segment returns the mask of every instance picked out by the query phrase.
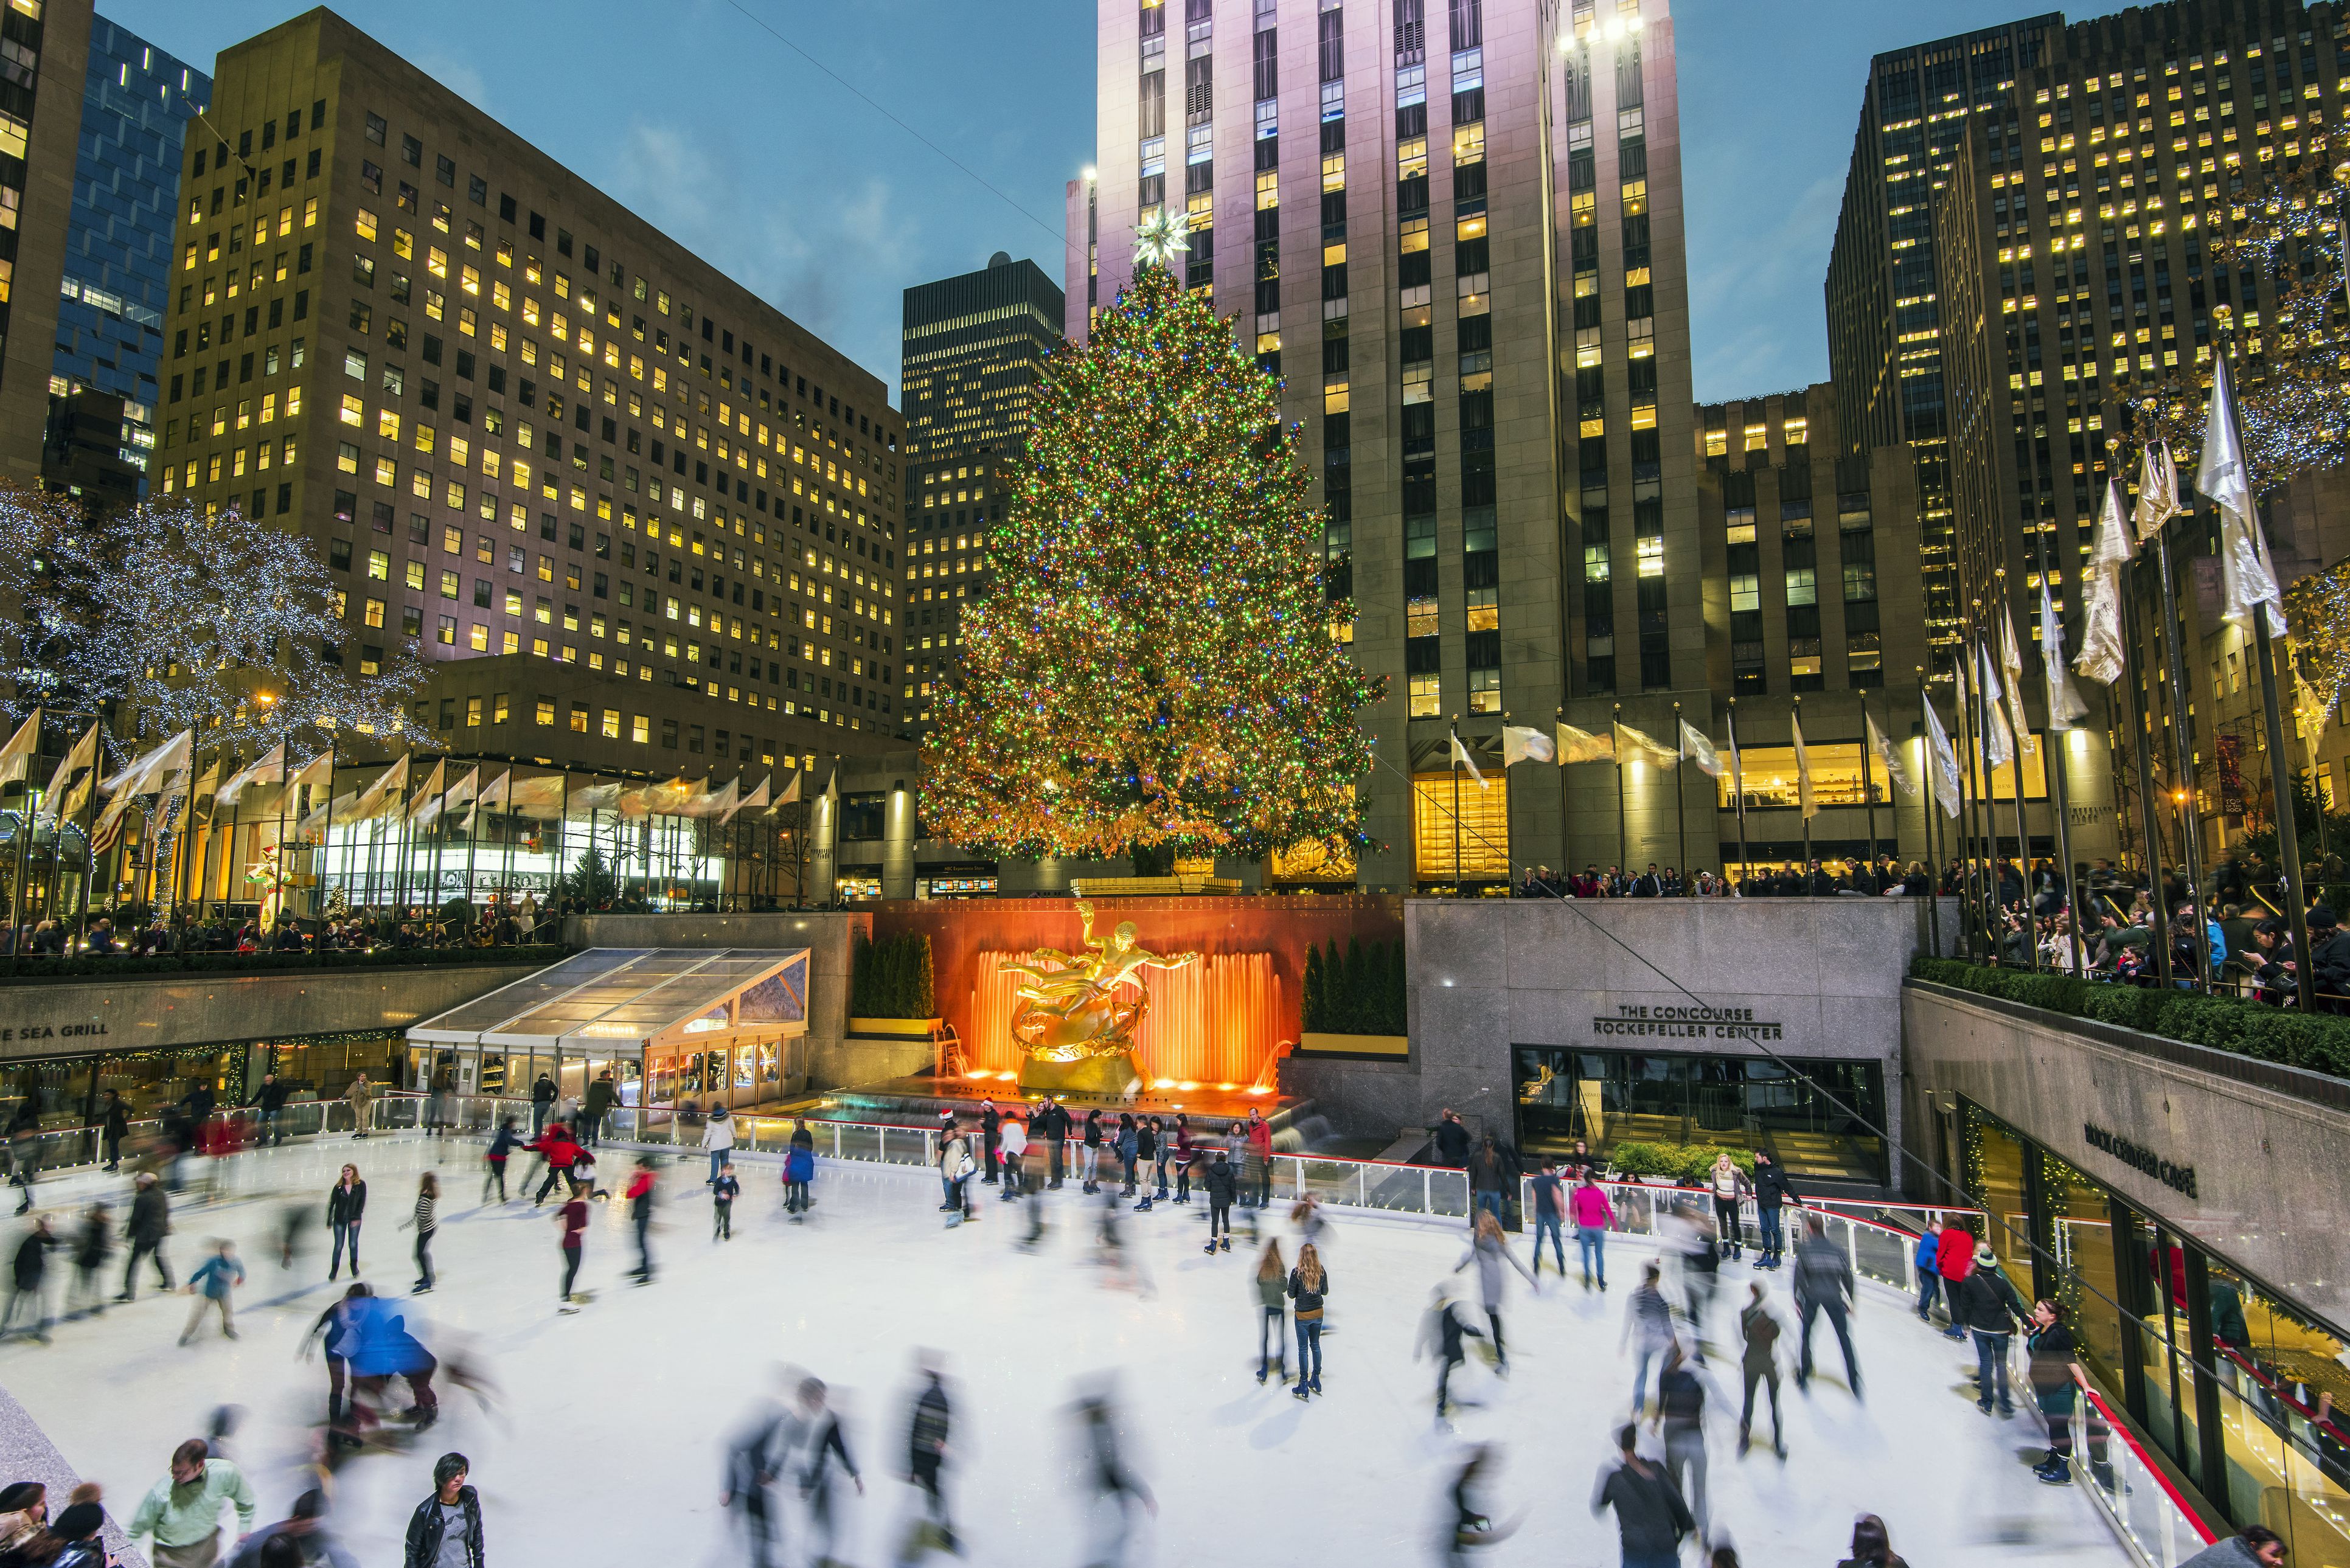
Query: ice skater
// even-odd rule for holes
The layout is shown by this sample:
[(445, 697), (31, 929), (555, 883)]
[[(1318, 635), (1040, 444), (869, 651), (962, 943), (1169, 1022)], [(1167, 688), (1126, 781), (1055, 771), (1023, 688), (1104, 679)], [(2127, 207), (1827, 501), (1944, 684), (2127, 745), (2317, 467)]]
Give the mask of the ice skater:
[(796, 1120), (789, 1140), (784, 1172), (786, 1211), (795, 1223), (804, 1221), (811, 1205), (810, 1187), (816, 1170), (813, 1136), (803, 1117)]
[(654, 1276), (650, 1252), (650, 1229), (654, 1210), (656, 1182), (654, 1163), (650, 1156), (638, 1156), (636, 1169), (623, 1196), (629, 1203), (639, 1256), (639, 1266), (629, 1273), (639, 1285), (650, 1285)]
[(713, 1201), (713, 1241), (731, 1241), (733, 1209), (740, 1192), (740, 1181), (735, 1176), (733, 1162), (729, 1159), (721, 1165), (718, 1175), (712, 1184)]
[(238, 1337), (234, 1325), (231, 1293), (233, 1286), (244, 1283), (244, 1269), (235, 1256), (234, 1243), (225, 1239), (216, 1241), (214, 1254), (192, 1274), (185, 1288), (196, 1299), (186, 1325), (177, 1343), (183, 1347), (191, 1344), (208, 1309), (218, 1312), (224, 1335), (233, 1341)]
[(1204, 1182), (1209, 1202), (1210, 1236), (1203, 1251), (1212, 1253), (1218, 1251), (1220, 1236), (1222, 1251), (1231, 1251), (1231, 1211), (1237, 1191), (1238, 1177), (1224, 1148), (1219, 1147), (1212, 1151), (1211, 1160), (1206, 1170)]
[(1415, 1347), (1415, 1360), (1429, 1357), (1439, 1363), (1435, 1397), (1436, 1418), (1440, 1427), (1446, 1424), (1451, 1407), (1450, 1386), (1452, 1373), (1465, 1362), (1465, 1340), (1483, 1337), (1483, 1333), (1465, 1319), (1460, 1303), (1441, 1282), (1432, 1292), (1430, 1307), (1424, 1316), (1418, 1343)]
[(785, 1460), (788, 1437), (784, 1428), (784, 1412), (764, 1399), (729, 1443), (725, 1458), (722, 1507), (740, 1510), (750, 1551), (751, 1568), (774, 1568), (778, 1520), (772, 1488)]
[(329, 1283), (338, 1276), (347, 1243), (349, 1252), (351, 1271), (355, 1278), (360, 1273), (359, 1249), (368, 1190), (354, 1164), (343, 1164), (336, 1185), (330, 1189), (327, 1205), (327, 1217), (332, 1237)]
[(68, 1298), (66, 1317), (69, 1320), (103, 1312), (105, 1298), (101, 1272), (111, 1255), (111, 1210), (103, 1200), (93, 1203), (85, 1214), (83, 1223), (73, 1242), (74, 1282)]
[(1557, 1172), (1555, 1158), (1544, 1157), (1540, 1172), (1529, 1181), (1534, 1231), (1533, 1249), (1533, 1271), (1538, 1279), (1544, 1237), (1549, 1238), (1558, 1274), (1565, 1276), (1563, 1231), (1566, 1214), (1568, 1189)]
[(1659, 1378), (1659, 1424), (1664, 1438), (1666, 1471), (1694, 1516), (1701, 1540), (1711, 1536), (1707, 1499), (1707, 1452), (1703, 1425), (1708, 1389), (1696, 1364), (1689, 1359), (1678, 1344), (1668, 1351)]
[(131, 1244), (121, 1292), (116, 1299), (120, 1303), (134, 1301), (137, 1272), (140, 1262), (151, 1257), (162, 1288), (167, 1293), (174, 1289), (171, 1270), (161, 1247), (170, 1231), (168, 1199), (154, 1172), (142, 1170), (134, 1179), (135, 1194), (125, 1229), (125, 1239)]
[(1804, 1237), (1795, 1249), (1794, 1285), (1801, 1326), (1796, 1379), (1799, 1389), (1806, 1389), (1812, 1371), (1811, 1344), (1814, 1317), (1825, 1313), (1842, 1349), (1848, 1383), (1856, 1400), (1862, 1397), (1862, 1386), (1849, 1330), (1848, 1312), (1856, 1296), (1852, 1264), (1844, 1249), (1827, 1241), (1821, 1220), (1815, 1215), (1804, 1216)]
[(1158, 1513), (1157, 1502), (1149, 1489), (1124, 1462), (1113, 1412), (1106, 1396), (1089, 1396), (1080, 1400), (1076, 1410), (1085, 1477), (1093, 1500), (1094, 1538), (1087, 1559), (1087, 1568), (1116, 1568), (1126, 1562), (1134, 1532), (1133, 1510), (1139, 1505), (1152, 1518)]
[(485, 1170), (481, 1202), (486, 1206), (494, 1187), (500, 1204), (509, 1201), (505, 1179), (508, 1160), (513, 1150), (523, 1146), (515, 1116), (508, 1116), (501, 1119), (496, 1132), (485, 1153)]
[(577, 1313), (585, 1296), (575, 1293), (589, 1210), (588, 1197), (575, 1189), (561, 1206), (556, 1220), (563, 1260), (563, 1270), (558, 1299), (558, 1311), (566, 1315)]
[(1256, 1380), (1262, 1386), (1271, 1373), (1279, 1385), (1286, 1385), (1287, 1329), (1286, 1325), (1287, 1272), (1278, 1240), (1266, 1241), (1256, 1274), (1256, 1288), (1261, 1304), (1259, 1360)]
[(949, 1453), (952, 1415), (951, 1402), (939, 1365), (931, 1352), (920, 1352), (916, 1358), (921, 1382), (909, 1415), (907, 1479), (917, 1491), (922, 1514), (911, 1526), (897, 1557), (899, 1564), (910, 1564), (932, 1549), (961, 1554), (962, 1549), (944, 1493), (943, 1472)]
[(1750, 1302), (1740, 1314), (1742, 1345), (1741, 1369), (1743, 1390), (1738, 1453), (1742, 1458), (1749, 1451), (1757, 1384), (1767, 1384), (1773, 1451), (1782, 1461), (1787, 1458), (1780, 1405), (1779, 1345), (1783, 1329), (1769, 1305), (1767, 1288), (1760, 1281), (1750, 1285)]
[(1451, 1568), (1460, 1568), (1469, 1561), (1471, 1551), (1494, 1546), (1513, 1535), (1520, 1521), (1499, 1526), (1484, 1512), (1479, 1493), (1487, 1470), (1497, 1461), (1491, 1444), (1471, 1445), (1448, 1492), (1452, 1519), (1440, 1544), (1441, 1561)]
[(1309, 1241), (1301, 1246), (1297, 1263), (1287, 1281), (1287, 1295), (1291, 1298), (1300, 1360), (1299, 1376), (1292, 1393), (1301, 1400), (1322, 1394), (1322, 1318), (1325, 1297), (1329, 1293), (1330, 1282), (1315, 1247)]
[(437, 1210), (440, 1190), (436, 1174), (427, 1171), (421, 1175), (418, 1195), (410, 1218), (400, 1222), (400, 1228), (413, 1227), (417, 1232), (414, 1248), (414, 1256), (419, 1276), (411, 1288), (411, 1294), (430, 1293), (434, 1288), (435, 1279), (431, 1255), (431, 1243), (437, 1231)]
[(1498, 1219), (1488, 1210), (1478, 1210), (1471, 1245), (1452, 1272), (1458, 1273), (1474, 1262), (1477, 1268), (1481, 1302), (1490, 1324), (1497, 1375), (1507, 1376), (1508, 1366), (1501, 1312), (1506, 1279), (1502, 1268), (1506, 1262), (1539, 1291), (1538, 1282), (1508, 1246)]
[(307, 1361), (315, 1348), (324, 1351), (329, 1380), (328, 1415), (329, 1428), (340, 1429), (345, 1424), (350, 1358), (358, 1341), (371, 1289), (364, 1282), (353, 1282), (343, 1296), (323, 1311), (304, 1337), (301, 1353)]
[(1619, 1337), (1619, 1356), (1628, 1344), (1638, 1356), (1633, 1389), (1632, 1413), (1636, 1420), (1645, 1410), (1648, 1371), (1652, 1362), (1660, 1361), (1667, 1350), (1677, 1343), (1669, 1306), (1659, 1287), (1661, 1270), (1653, 1261), (1644, 1265), (1642, 1283), (1627, 1297), (1623, 1333)]
[(1028, 1145), (1025, 1127), (1017, 1115), (1007, 1113), (1001, 1118), (996, 1137), (1001, 1165), (1002, 1200), (1010, 1201), (1021, 1198), (1024, 1190), (1024, 1162)]
[(47, 1286), (47, 1253), (59, 1243), (46, 1215), (36, 1215), (32, 1227), (19, 1242), (13, 1260), (12, 1287), (4, 1315), (0, 1314), (0, 1337), (4, 1337), (16, 1326), (22, 1307), (28, 1335), (45, 1345), (50, 1342)]
[(811, 1376), (801, 1383), (798, 1393), (797, 1486), (806, 1508), (810, 1542), (809, 1563), (821, 1565), (836, 1563), (834, 1551), (841, 1533), (834, 1461), (862, 1497), (864, 1482), (847, 1445), (838, 1416), (827, 1407), (827, 1387), (821, 1380)]

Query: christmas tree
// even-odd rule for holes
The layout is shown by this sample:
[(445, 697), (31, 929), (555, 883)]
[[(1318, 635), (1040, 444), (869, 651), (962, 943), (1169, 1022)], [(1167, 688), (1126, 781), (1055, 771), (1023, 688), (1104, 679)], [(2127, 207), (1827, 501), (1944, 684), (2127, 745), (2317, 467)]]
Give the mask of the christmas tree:
[(1332, 636), (1352, 612), (1326, 597), (1320, 568), (1322, 522), (1289, 432), (1279, 428), (1277, 387), (1237, 348), (1233, 326), (1155, 264), (1098, 317), (1089, 346), (1051, 359), (1036, 392), (1031, 435), (1006, 516), (987, 540), (994, 587), (964, 615), (964, 677), (938, 703), (924, 770), (922, 817), (937, 836), (1007, 854), (1104, 857), (1157, 845), (1188, 855), (1253, 857), (1312, 840), (1351, 848), (1360, 844), (1357, 781), (1370, 768), (1371, 749), (1354, 715), (1381, 693)]

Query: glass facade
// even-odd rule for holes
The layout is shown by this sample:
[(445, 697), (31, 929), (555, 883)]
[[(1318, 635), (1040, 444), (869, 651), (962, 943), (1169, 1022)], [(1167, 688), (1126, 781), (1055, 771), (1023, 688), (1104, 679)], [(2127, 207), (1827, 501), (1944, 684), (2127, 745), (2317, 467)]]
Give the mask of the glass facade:
[(1883, 1120), (1883, 1069), (1877, 1062), (1806, 1059), (1780, 1062), (1749, 1057), (1522, 1046), (1515, 1050), (1519, 1147), (1524, 1156), (1568, 1152), (1578, 1138), (1601, 1155), (1621, 1142), (1711, 1145), (1768, 1150), (1792, 1178), (1884, 1184), (1887, 1179), (1887, 1148), (1876, 1129)]
[(1960, 1101), (1962, 1180), (1970, 1199), (1991, 1216), (1991, 1244), (2017, 1286), (2062, 1305), (2078, 1340), (2083, 1367), (2213, 1512), (2236, 1527), (2259, 1523), (2279, 1532), (2295, 1564), (2350, 1564), (2350, 1431), (2334, 1417), (2334, 1404), (2350, 1400), (2344, 1334), (1975, 1106)]
[(125, 400), (122, 457), (144, 473), (153, 440), (152, 415), (160, 398), (159, 376), (184, 126), (211, 99), (212, 79), (100, 16), (93, 20), (51, 380), (53, 396), (91, 388)]

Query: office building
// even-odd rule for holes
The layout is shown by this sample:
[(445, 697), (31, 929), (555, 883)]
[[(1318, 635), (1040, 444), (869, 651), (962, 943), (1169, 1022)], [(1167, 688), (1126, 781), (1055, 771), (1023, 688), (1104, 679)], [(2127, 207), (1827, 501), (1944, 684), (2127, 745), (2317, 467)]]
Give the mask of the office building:
[[(2076, 591), (2109, 477), (2133, 487), (2137, 442), (2116, 398), (2126, 384), (2171, 375), (2208, 376), (2216, 314), (2238, 310), (2246, 349), (2276, 306), (2276, 278), (2230, 270), (2206, 252), (2205, 235), (2240, 220), (2267, 185), (2301, 175), (2331, 183), (2327, 127), (2342, 120), (2345, 48), (2335, 10), (2279, 0), (2157, 5), (2071, 25), (2043, 18), (2001, 100), (1976, 106), (1947, 140), (1948, 164), (1929, 200), (1959, 612), (1992, 627), (2003, 604), (2026, 646), (2028, 714), (2043, 722), (2036, 620), (2043, 573), (2077, 652), (2082, 596)], [(2241, 827), (2248, 797), (2266, 793), (2257, 676), (2247, 638), (2219, 621), (2213, 517), (2173, 528), (2186, 689), (2173, 688), (2152, 633), (2162, 621), (2151, 567), (2137, 573), (2136, 625), (2147, 639), (2137, 665), (2158, 797), (2175, 789), (2173, 725), (2192, 722), (2188, 758), (2210, 855)], [(2327, 520), (2339, 478), (2317, 474), (2291, 486), (2267, 508), (2272, 547), (2286, 581), (2344, 556)], [(2093, 825), (2132, 844), (2143, 842), (2125, 702), (2085, 682), (2096, 735), (2073, 737), (2114, 780), (2120, 818)], [(2175, 842), (2176, 822), (2162, 810), (2157, 830)], [(2124, 448), (2119, 475), (2109, 461), (2109, 439)]]
[(221, 54), (206, 130), (187, 147), (166, 336), (156, 490), (213, 506), (236, 505), (309, 535), (347, 586), (348, 659), (364, 674), (411, 639), (437, 672), (415, 715), (435, 745), (466, 753), (572, 761), (620, 771), (746, 778), (825, 753), (877, 750), (899, 722), (901, 428), (880, 380), (334, 13), (314, 10)]
[(2014, 114), (2013, 89), (2020, 78), (2043, 65), (2063, 16), (2051, 14), (1878, 55), (1872, 60), (1825, 282), (1831, 379), (1841, 390), (1837, 440), (1845, 455), (1861, 456), (1878, 445), (1907, 444), (1913, 455), (1922, 531), (1920, 558), (1927, 623), (1945, 673), (1965, 609), (1955, 558), (1948, 447), (1951, 417), (1943, 363), (1931, 192), (1948, 177), (1970, 123), (2001, 120)]
[(1709, 702), (1696, 506), (1673, 22), (1664, 0), (1538, 6), (1528, 0), (1100, 0), (1097, 173), (1069, 190), (1072, 336), (1132, 276), (1135, 228), (1152, 215), (1180, 211), (1191, 229), (1184, 268), (1276, 377), (1326, 512), (1328, 576), (1357, 611), (1341, 634), (1388, 695), (1362, 716), (1386, 763), (1364, 780), (1371, 846), (1357, 864), (1272, 864), (1274, 886), (1495, 887), (1522, 864), (1562, 859), (1566, 804), (1557, 780), (1524, 767), (1455, 808), (1448, 732), (1495, 755), (1503, 714), (1539, 723), (1586, 698), (1663, 705), (1676, 691)]
[(0, 7), (0, 476), (28, 486), (40, 481), (61, 290), (75, 199), (78, 142), (94, 17), (90, 0), (7, 0)]
[[(49, 385), (54, 411), (46, 474), (51, 483), (118, 503), (120, 470), (130, 470), (135, 498), (151, 454), (174, 226), (185, 129), (211, 99), (210, 78), (101, 16), (91, 24), (77, 163)], [(116, 431), (107, 431), (104, 404), (88, 392), (120, 400)]]
[(901, 730), (925, 733), (931, 698), (954, 675), (960, 661), (959, 610), (987, 587), (983, 546), (989, 525), (1002, 519), (1016, 459), (1024, 441), (1041, 362), (1062, 343), (1064, 293), (1035, 263), (997, 252), (985, 268), (905, 290), (900, 386), (905, 432), (905, 639), (899, 717)]

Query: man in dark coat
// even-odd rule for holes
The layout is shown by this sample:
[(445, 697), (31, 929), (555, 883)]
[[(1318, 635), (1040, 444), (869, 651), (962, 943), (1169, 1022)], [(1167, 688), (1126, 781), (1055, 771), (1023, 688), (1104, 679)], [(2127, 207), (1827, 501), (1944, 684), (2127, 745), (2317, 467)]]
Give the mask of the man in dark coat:
[(1071, 1124), (1069, 1113), (1050, 1095), (1045, 1097), (1043, 1106), (1032, 1118), (1030, 1127), (1033, 1136), (1045, 1142), (1049, 1158), (1047, 1188), (1057, 1189), (1062, 1185), (1065, 1172), (1066, 1145)]
[(1471, 1141), (1468, 1131), (1456, 1112), (1449, 1107), (1441, 1111), (1433, 1137), (1438, 1164), (1460, 1169), (1465, 1165)]
[(2313, 906), (2307, 916), (2318, 1011), (2337, 1013), (2350, 1012), (2350, 934), (2340, 928), (2334, 911), (2325, 904)]

